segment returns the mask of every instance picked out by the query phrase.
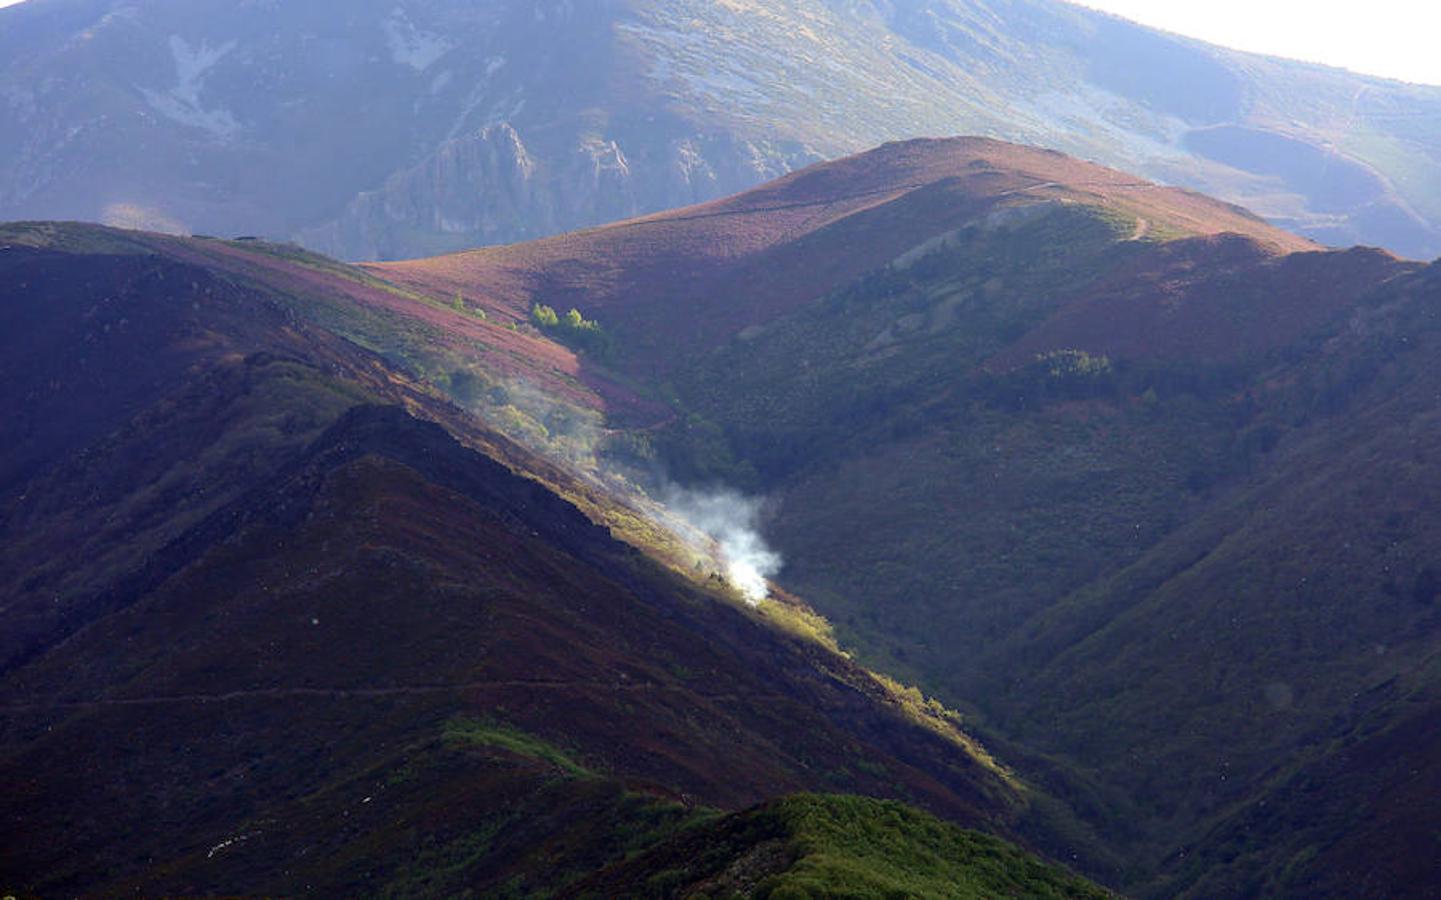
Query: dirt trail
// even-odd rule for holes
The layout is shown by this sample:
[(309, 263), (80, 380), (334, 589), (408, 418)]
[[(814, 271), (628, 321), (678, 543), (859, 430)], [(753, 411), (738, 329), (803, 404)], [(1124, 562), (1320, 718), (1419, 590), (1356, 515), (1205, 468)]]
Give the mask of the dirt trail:
[(434, 685), (424, 685), (383, 688), (264, 688), (234, 691), (218, 694), (199, 694), (107, 699), (83, 701), (0, 703), (0, 714), (19, 712), (38, 712), (166, 705), (207, 704), (249, 699), (281, 699), (298, 698), (357, 699), (431, 695), (487, 689), (529, 689), (552, 690), (595, 689), (621, 691), (670, 691), (690, 693), (710, 701), (733, 701), (739, 699), (737, 695), (721, 694), (698, 694), (682, 685), (671, 685), (648, 682), (604, 681), (557, 682), (524, 680), (497, 680)]

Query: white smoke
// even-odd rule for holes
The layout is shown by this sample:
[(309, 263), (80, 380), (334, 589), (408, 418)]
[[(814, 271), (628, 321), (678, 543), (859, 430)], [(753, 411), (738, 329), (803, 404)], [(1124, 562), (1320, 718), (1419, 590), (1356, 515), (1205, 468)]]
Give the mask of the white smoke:
[(770, 595), (767, 580), (777, 574), (782, 566), (782, 557), (769, 547), (759, 531), (762, 502), (727, 489), (705, 491), (669, 486), (663, 493), (662, 501), (669, 510), (714, 542), (714, 553), (727, 581), (739, 591), (748, 603), (756, 605)]
[(516, 378), (496, 382), (464, 373), (452, 376), (450, 388), (453, 398), (507, 437), (607, 489), (617, 498), (684, 539), (696, 553), (712, 561), (719, 574), (752, 605), (757, 605), (771, 594), (767, 581), (781, 570), (782, 558), (763, 540), (759, 526), (764, 502), (725, 488), (700, 490), (674, 485), (659, 470), (641, 471), (599, 456), (604, 430), (598, 414), (555, 401), (546, 391)]

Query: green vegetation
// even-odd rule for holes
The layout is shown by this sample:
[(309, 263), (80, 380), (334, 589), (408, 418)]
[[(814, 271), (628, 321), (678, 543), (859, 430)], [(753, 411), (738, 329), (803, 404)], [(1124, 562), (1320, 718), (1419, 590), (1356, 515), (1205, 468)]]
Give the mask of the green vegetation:
[(1105, 355), (1094, 356), (1084, 351), (1076, 350), (1060, 350), (1038, 355), (1036, 360), (1044, 365), (1050, 377), (1058, 380), (1081, 379), (1096, 379), (1110, 374), (1114, 370), (1111, 361)]
[[(1108, 211), (1059, 206), (1008, 227), (969, 229), (949, 245), (880, 272), (695, 362), (676, 377), (677, 402), (690, 410), (655, 440), (670, 470), (686, 480), (720, 479), (753, 491), (785, 491), (789, 499), (772, 532), (788, 552), (787, 579), (836, 624), (841, 638), (873, 666), (926, 680), (953, 704), (969, 698), (953, 678), (972, 669), (986, 643), (1095, 570), (1095, 559), (1124, 557), (1138, 541), (1170, 527), (1181, 503), (1248, 452), (1229, 443), (1234, 411), (1215, 401), (1234, 389), (1236, 379), (1200, 366), (1127, 365), (1077, 349), (1050, 352), (1015, 370), (992, 374), (978, 368), (1088, 283), (1142, 250), (1123, 241), (1131, 225)], [(988, 597), (984, 614), (956, 602), (956, 597)], [(850, 539), (858, 526), (869, 536), (861, 545)], [(1130, 402), (1149, 391), (1153, 404)]]
[(574, 307), (562, 316), (553, 307), (540, 303), (532, 305), (531, 316), (532, 322), (548, 335), (575, 349), (584, 351), (603, 359), (613, 352), (614, 345), (610, 337), (596, 321), (587, 319)]
[(488, 319), (488, 315), (482, 307), (468, 305), (459, 291), (456, 293), (452, 301), (452, 308), (457, 312), (468, 315), (474, 316), (482, 320)]
[[(980, 736), (1038, 788), (1030, 816), (1110, 866), (1054, 797), (1078, 811), (1128, 867), (1111, 869), (1129, 886), (1162, 893), (1199, 876), (1194, 866), (1157, 889), (1165, 848), (1202, 839), (1219, 816), (1261, 796), (1266, 778), (1355, 700), (1426, 652), (1423, 621), (1436, 614), (1441, 548), (1417, 518), (1436, 493), (1414, 435), (1433, 423), (1438, 378), (1422, 364), (1441, 337), (1434, 299), (1441, 275), (1395, 279), (1284, 347), (1251, 353), (1175, 335), (1153, 355), (1143, 334), (1122, 355), (1080, 342), (1024, 356), (1014, 346), (1042, 323), (1065, 341), (1063, 310), (1073, 298), (1103, 296), (1097, 282), (1168, 257), (1169, 250), (1127, 241), (1123, 222), (1082, 208), (1063, 208), (1005, 228), (967, 230), (950, 242), (882, 270), (685, 364), (673, 377), (678, 419), (654, 440), (661, 457), (691, 480), (722, 479), (786, 498), (767, 533), (787, 555), (786, 583), (835, 624), (834, 634), (803, 621), (788, 626), (839, 642), (867, 666), (895, 673), (984, 724)], [(1259, 293), (1241, 270), (1175, 302), (1222, 309), (1231, 326), (1270, 328), (1287, 301)], [(1249, 869), (1265, 870), (1268, 843), (1236, 827)], [(1134, 327), (1120, 308), (1116, 328)]]
[(1102, 898), (1110, 895), (1090, 883), (1037, 859), (1000, 840), (950, 824), (903, 804), (849, 795), (798, 795), (693, 827), (635, 859), (612, 867), (577, 885), (577, 896), (630, 896), (810, 898), (937, 897), (960, 898)]
[(562, 750), (526, 732), (508, 726), (464, 718), (452, 720), (446, 724), (443, 735), (446, 740), (454, 743), (500, 750), (550, 765), (572, 777), (581, 778), (599, 777), (593, 771), (580, 764)]
[(793, 868), (764, 886), (769, 897), (867, 897), (890, 896), (976, 898), (1015, 897), (1106, 897), (1106, 893), (1024, 853), (998, 839), (958, 827), (895, 802), (848, 796), (802, 796), (778, 803), (775, 811), (793, 835), (802, 856)]
[(1108, 210), (1083, 207), (1048, 207), (1009, 226), (972, 226), (929, 252), (878, 271), (800, 311), (767, 324), (762, 333), (732, 343), (685, 366), (675, 377), (674, 392), (688, 415), (656, 440), (669, 469), (689, 480), (719, 479), (760, 490), (878, 443), (911, 437), (925, 430), (939, 402), (954, 408), (955, 392), (970, 390), (973, 369), (1040, 322), (1066, 298), (1142, 249), (1122, 241), (1131, 223)]
[(1144, 389), (1155, 395), (1155, 379), (1161, 374), (1153, 370), (1120, 372), (1108, 357), (1077, 350), (1057, 350), (1038, 355), (1029, 363), (1007, 372), (982, 376), (975, 388), (976, 395), (992, 407), (1012, 412), (1036, 410), (1057, 402), (1094, 398), (1119, 399), (1136, 384), (1137, 378), (1145, 382)]

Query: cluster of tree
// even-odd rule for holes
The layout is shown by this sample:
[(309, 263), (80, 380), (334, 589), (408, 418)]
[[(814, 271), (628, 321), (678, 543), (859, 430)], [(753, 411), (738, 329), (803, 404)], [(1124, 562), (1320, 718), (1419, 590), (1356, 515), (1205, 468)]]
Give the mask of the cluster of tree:
[(572, 308), (562, 316), (553, 307), (536, 302), (531, 311), (531, 317), (534, 324), (544, 332), (571, 347), (601, 357), (608, 355), (613, 349), (609, 336), (595, 320), (586, 319), (578, 309)]

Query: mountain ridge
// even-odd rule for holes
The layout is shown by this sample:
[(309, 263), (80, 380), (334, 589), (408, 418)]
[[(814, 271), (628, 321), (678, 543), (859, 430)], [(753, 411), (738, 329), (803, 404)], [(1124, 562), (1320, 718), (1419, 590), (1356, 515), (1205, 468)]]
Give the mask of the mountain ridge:
[[(535, 297), (561, 308), (573, 302), (611, 326), (631, 329), (633, 345), (660, 331), (670, 340), (704, 341), (706, 332), (719, 339), (817, 298), (870, 269), (884, 265), (943, 233), (983, 220), (993, 209), (1046, 202), (1093, 204), (1133, 217), (1132, 235), (1234, 232), (1248, 234), (1269, 252), (1315, 248), (1310, 242), (1269, 226), (1243, 210), (1055, 154), (973, 137), (896, 143), (834, 163), (819, 164), (737, 197), (519, 246), (490, 248), (427, 260), (371, 265), (368, 270), (437, 296), (459, 290), (496, 312), (523, 319)], [(819, 248), (845, 241), (848, 228), (876, 237), (854, 249), (834, 272), (816, 268), (811, 261), (830, 252)], [(690, 297), (684, 309), (670, 299), (684, 290)]]
[[(190, 9), (167, 0), (44, 0), (1, 11), (13, 36), (0, 76), (1, 161), (15, 177), (0, 184), (0, 218), (77, 218), (181, 232), (266, 235), (350, 259), (395, 259), (528, 239), (732, 194), (820, 160), (839, 158), (887, 140), (971, 132), (1056, 149), (1244, 203), (1272, 220), (1329, 244), (1371, 243), (1420, 259), (1441, 253), (1441, 201), (1426, 176), (1436, 163), (1434, 117), (1441, 91), (1225, 50), (1051, 0), (1004, 3), (933, 0), (908, 5), (791, 0), (771, 4), (636, 0), (589, 9), (553, 0), (476, 8), (456, 1), (369, 0), (336, 16), (315, 5)], [(389, 123), (357, 133), (355, 122)]]

